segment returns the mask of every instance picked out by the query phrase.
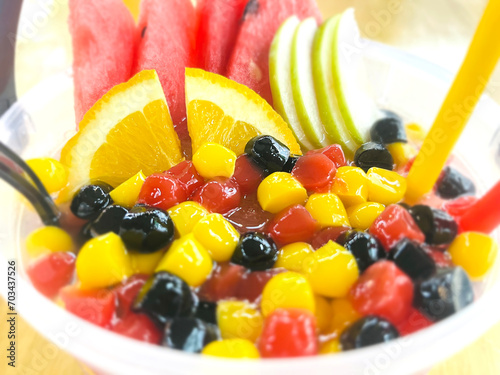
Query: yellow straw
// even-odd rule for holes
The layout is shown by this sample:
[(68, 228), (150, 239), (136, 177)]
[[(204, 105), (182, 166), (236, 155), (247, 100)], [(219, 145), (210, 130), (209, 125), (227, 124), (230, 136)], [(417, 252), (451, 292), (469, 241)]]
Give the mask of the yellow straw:
[(498, 39), (500, 35), (500, 0), (490, 0), (480, 22), (461, 68), (435, 120), (409, 173), (407, 180), (408, 186), (406, 196), (407, 202), (414, 203), (431, 190), (436, 182), (451, 152), (473, 111), (493, 71), (500, 56), (500, 43)]

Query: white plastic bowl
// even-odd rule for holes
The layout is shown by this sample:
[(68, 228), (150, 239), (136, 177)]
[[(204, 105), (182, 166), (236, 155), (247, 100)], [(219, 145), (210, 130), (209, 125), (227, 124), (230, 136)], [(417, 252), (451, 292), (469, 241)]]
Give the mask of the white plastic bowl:
[[(0, 185), (0, 200), (3, 212), (0, 221), (0, 258), (5, 266), (0, 266), (0, 273), (6, 272), (6, 259), (18, 259), (18, 293), (17, 308), (25, 319), (37, 330), (56, 344), (102, 374), (154, 374), (273, 375), (279, 373), (290, 375), (337, 374), (360, 374), (367, 375), (390, 374), (414, 374), (428, 369), (473, 341), (499, 320), (497, 301), (500, 291), (498, 263), (486, 282), (475, 286), (479, 297), (475, 303), (457, 314), (419, 333), (384, 344), (340, 354), (301, 359), (246, 361), (219, 360), (184, 353), (135, 341), (101, 329), (75, 317), (38, 293), (31, 285), (21, 267), (23, 239), (32, 228), (40, 224), (32, 210), (24, 207), (14, 192), (3, 181)], [(410, 120), (428, 127), (434, 118), (451, 82), (450, 74), (438, 67), (392, 48), (371, 41), (359, 52), (365, 60), (369, 81), (366, 89), (377, 101), (381, 107), (393, 110)], [(25, 157), (55, 155), (65, 141), (74, 131), (71, 78), (68, 74), (55, 77), (35, 88), (0, 119), (0, 138), (7, 138), (9, 127), (17, 135), (22, 134), (20, 142), (12, 141), (11, 145)], [(495, 138), (500, 112), (500, 107), (487, 97), (483, 97), (456, 149), (456, 154), (471, 172), (481, 194), (498, 180), (500, 173), (495, 160), (499, 143)], [(6, 288), (0, 288), (0, 292), (5, 298)], [(5, 281), (6, 275), (2, 274), (0, 278)]]

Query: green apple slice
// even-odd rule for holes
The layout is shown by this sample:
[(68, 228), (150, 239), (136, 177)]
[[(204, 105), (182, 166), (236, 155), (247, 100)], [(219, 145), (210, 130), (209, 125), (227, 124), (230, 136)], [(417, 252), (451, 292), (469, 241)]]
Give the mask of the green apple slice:
[(341, 113), (334, 87), (334, 83), (332, 67), (333, 63), (333, 54), (335, 31), (338, 25), (341, 16), (337, 15), (326, 21), (317, 31), (312, 52), (312, 69), (318, 105), (321, 118), (329, 139), (333, 143), (340, 144), (346, 153), (351, 157), (359, 146), (358, 142), (353, 139), (346, 125)]
[(295, 32), (293, 39), (291, 65), (291, 82), (294, 102), (299, 120), (307, 137), (314, 147), (320, 148), (329, 144), (326, 134), (319, 112), (318, 104), (315, 91), (312, 70), (312, 60), (311, 58), (314, 39), (317, 28), (317, 24), (315, 18), (308, 18), (300, 23)]
[(365, 79), (365, 71), (363, 68), (363, 63), (361, 50), (363, 46), (363, 40), (360, 35), (360, 32), (354, 17), (354, 11), (351, 7), (341, 15), (334, 31), (334, 38), (332, 47), (333, 55), (332, 63), (333, 73), (334, 87), (338, 102), (339, 107), (346, 126), (354, 140), (361, 145), (369, 140), (369, 131), (371, 126), (380, 116), (380, 112), (372, 99), (368, 97), (363, 89)]
[(270, 75), (270, 81), (273, 99), (273, 103), (276, 110), (288, 124), (301, 146), (305, 149), (312, 149), (313, 145), (309, 142), (303, 130), (298, 117), (293, 97), (291, 79), (291, 59), (293, 38), (296, 30), (300, 22), (297, 16), (292, 16), (285, 21), (279, 29), (274, 38), (271, 46), (269, 59)]

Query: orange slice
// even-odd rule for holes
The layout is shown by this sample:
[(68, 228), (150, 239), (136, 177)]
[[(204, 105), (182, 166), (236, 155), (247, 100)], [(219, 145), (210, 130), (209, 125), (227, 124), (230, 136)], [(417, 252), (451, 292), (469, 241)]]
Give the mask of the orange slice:
[(232, 150), (238, 155), (243, 154), (246, 143), (252, 138), (258, 135), (271, 135), (288, 146), (293, 154), (301, 155), (300, 147), (296, 139), (286, 123), (263, 98), (247, 87), (230, 80), (222, 76), (199, 69), (186, 68), (186, 99), (188, 123), (188, 128), (192, 141), (193, 155), (203, 143), (210, 142), (218, 143)]
[(146, 70), (137, 74), (127, 82), (114, 87), (107, 93), (86, 113), (81, 122), (77, 134), (66, 143), (61, 153), (61, 162), (67, 166), (69, 171), (69, 184), (61, 196), (62, 200), (69, 199), (73, 193), (83, 185), (95, 180), (105, 182), (115, 187), (141, 171), (146, 175), (166, 170), (183, 160), (180, 143), (173, 126), (165, 96), (155, 70)]

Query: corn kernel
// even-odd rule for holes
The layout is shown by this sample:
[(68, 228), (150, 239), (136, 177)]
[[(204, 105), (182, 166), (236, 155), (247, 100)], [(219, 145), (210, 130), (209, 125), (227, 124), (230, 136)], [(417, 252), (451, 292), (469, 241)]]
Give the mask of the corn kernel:
[(212, 271), (213, 263), (208, 252), (198, 240), (197, 241), (191, 233), (173, 242), (171, 246), (156, 268), (156, 272), (163, 271), (169, 272), (179, 277), (192, 287), (196, 287), (200, 285), (205, 281)]
[(411, 159), (416, 156), (417, 152), (414, 146), (407, 143), (400, 142), (396, 142), (386, 146), (392, 156), (397, 168), (401, 168), (405, 166), (409, 161)]
[(195, 202), (190, 201), (186, 201), (179, 204), (167, 210), (170, 216), (174, 223), (177, 232), (180, 237), (188, 234), (192, 232), (196, 224), (204, 217), (209, 214), (208, 210), (199, 204)]
[(349, 207), (347, 210), (348, 217), (351, 225), (353, 228), (361, 230), (367, 230), (381, 213), (385, 210), (385, 206), (379, 203), (373, 202), (368, 202), (353, 206)]
[(367, 202), (368, 194), (368, 179), (366, 173), (360, 168), (347, 166), (345, 167), (340, 167), (337, 171), (332, 189), (332, 193), (335, 193), (341, 200), (346, 207)]
[(385, 205), (389, 205), (401, 201), (405, 194), (407, 185), (405, 178), (396, 172), (387, 170), (380, 168), (373, 167), (368, 171), (369, 187), (369, 192), (368, 197), (370, 201), (379, 203)]
[(240, 236), (234, 227), (221, 214), (209, 214), (200, 220), (195, 226), (193, 230), (194, 237), (206, 248), (213, 260), (220, 262), (225, 262), (230, 260), (238, 243)]
[(326, 297), (342, 297), (346, 296), (349, 290), (358, 278), (359, 273), (356, 261), (353, 255), (339, 244), (330, 241), (325, 245), (317, 250), (311, 255), (305, 259), (304, 268), (304, 272), (311, 285), (314, 292)]
[(330, 328), (330, 332), (339, 335), (347, 328), (351, 326), (356, 321), (362, 317), (354, 308), (350, 302), (347, 298), (336, 298), (331, 303), (332, 318)]
[(232, 301), (218, 301), (216, 313), (218, 325), (222, 339), (228, 339), (237, 338), (246, 339), (254, 343), (261, 334), (263, 323), (263, 318), (260, 312), (247, 302), (230, 300)]
[(29, 167), (30, 167), (40, 180), (50, 195), (51, 194), (57, 192), (66, 186), (68, 181), (68, 173), (67, 169), (63, 164), (56, 160), (51, 158), (37, 158), (26, 161)]
[(411, 123), (406, 125), (406, 132), (409, 140), (416, 143), (422, 143), (424, 140), (426, 136), (427, 132), (423, 127), (415, 123)]
[(319, 354), (329, 354), (338, 353), (342, 351), (342, 347), (338, 338), (334, 338), (336, 339), (332, 339), (325, 342), (320, 345)]
[(29, 234), (26, 240), (26, 247), (28, 254), (32, 257), (36, 257), (43, 254), (54, 252), (69, 252), (75, 250), (71, 236), (59, 227), (51, 226), (47, 226), (35, 230)]
[(483, 279), (493, 265), (497, 256), (498, 250), (498, 245), (494, 239), (486, 234), (475, 232), (466, 232), (457, 236), (451, 244), (448, 250), (454, 264), (463, 268), (472, 279), (477, 280)]
[(197, 150), (193, 156), (193, 164), (200, 175), (207, 179), (211, 179), (217, 177), (225, 177), (230, 178), (234, 173), (237, 156), (234, 152), (219, 144), (215, 143), (205, 143)]
[(330, 329), (332, 314), (330, 302), (325, 298), (319, 295), (315, 295), (316, 314), (316, 325), (320, 333), (328, 333)]
[(277, 213), (292, 205), (303, 204), (307, 198), (307, 191), (290, 173), (282, 172), (276, 172), (265, 178), (258, 187), (257, 195), (260, 206), (266, 211), (273, 213)]
[(211, 342), (202, 350), (202, 354), (204, 355), (227, 358), (236, 359), (258, 359), (260, 356), (258, 351), (254, 344), (251, 341), (243, 339), (226, 339), (224, 340)]
[(315, 314), (315, 305), (314, 294), (310, 284), (306, 278), (300, 274), (293, 272), (286, 272), (277, 275), (270, 279), (265, 286), (262, 294), (261, 309), (264, 316), (267, 316), (275, 310), (279, 308), (300, 308), (308, 310)]
[(95, 289), (108, 287), (118, 283), (129, 277), (133, 274), (129, 255), (120, 237), (114, 233), (110, 232), (90, 240), (83, 246), (78, 254), (76, 261), (76, 272), (81, 284), (81, 289)]
[(139, 274), (152, 275), (163, 257), (166, 251), (159, 251), (149, 254), (133, 253), (129, 253), (133, 274)]
[(110, 193), (111, 198), (113, 199), (114, 203), (128, 208), (132, 207), (136, 204), (140, 192), (146, 177), (141, 170), (135, 175), (118, 186), (113, 190)]
[(315, 194), (311, 195), (305, 207), (311, 215), (322, 227), (339, 226), (350, 226), (350, 225), (345, 208), (343, 204), (337, 195), (332, 193), (328, 193), (326, 194)]
[(293, 271), (298, 272), (302, 271), (303, 266), (303, 262), (306, 257), (314, 252), (312, 246), (307, 243), (303, 242), (296, 242), (285, 246), (279, 250), (277, 260), (273, 268), (283, 268), (289, 271)]

